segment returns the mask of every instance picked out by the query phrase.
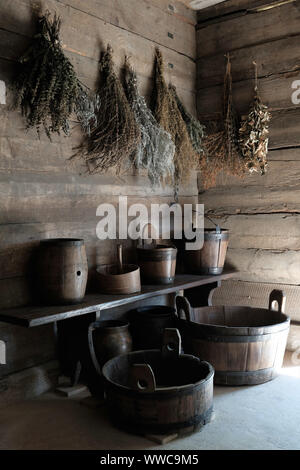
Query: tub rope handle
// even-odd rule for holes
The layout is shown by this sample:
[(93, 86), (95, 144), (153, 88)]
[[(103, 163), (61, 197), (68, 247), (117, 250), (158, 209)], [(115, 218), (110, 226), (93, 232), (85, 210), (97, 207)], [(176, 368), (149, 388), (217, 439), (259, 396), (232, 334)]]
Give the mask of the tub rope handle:
[(176, 328), (165, 328), (163, 335), (162, 346), (161, 350), (163, 358), (178, 358), (181, 353), (181, 336), (179, 330)]
[(177, 295), (176, 298), (176, 308), (179, 319), (185, 319), (190, 322), (193, 318), (193, 313), (192, 308), (187, 298), (183, 296)]
[(277, 302), (278, 308), (278, 312), (281, 313), (285, 313), (286, 299), (286, 295), (283, 291), (278, 289), (275, 289), (271, 291), (269, 298), (269, 310), (276, 311), (277, 311), (275, 306)]
[(133, 364), (130, 368), (130, 375), (129, 379), (130, 387), (133, 389), (143, 393), (146, 392), (154, 392), (156, 388), (156, 382), (154, 372), (149, 364), (145, 363), (146, 364)]

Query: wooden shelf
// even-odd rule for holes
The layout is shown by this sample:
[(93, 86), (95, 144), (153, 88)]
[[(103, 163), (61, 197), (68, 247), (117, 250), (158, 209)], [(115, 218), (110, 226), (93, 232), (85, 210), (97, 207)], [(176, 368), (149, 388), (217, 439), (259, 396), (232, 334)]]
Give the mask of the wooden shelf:
[(146, 299), (158, 295), (173, 293), (179, 290), (192, 288), (213, 283), (234, 277), (237, 271), (225, 271), (219, 275), (205, 275), (205, 276), (185, 274), (176, 276), (174, 283), (166, 285), (143, 285), (141, 292), (135, 294), (127, 295), (89, 294), (85, 296), (83, 302), (71, 305), (37, 306), (30, 306), (7, 309), (0, 311), (0, 321), (18, 325), (28, 328), (51, 323), (58, 321), (72, 318), (93, 312), (128, 304), (136, 301)]

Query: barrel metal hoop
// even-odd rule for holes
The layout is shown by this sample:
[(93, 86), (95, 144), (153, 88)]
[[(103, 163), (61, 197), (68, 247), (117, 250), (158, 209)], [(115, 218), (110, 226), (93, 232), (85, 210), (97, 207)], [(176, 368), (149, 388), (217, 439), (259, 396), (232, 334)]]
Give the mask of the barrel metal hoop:
[(281, 331), (266, 334), (249, 336), (247, 335), (227, 336), (223, 335), (219, 336), (217, 335), (213, 335), (198, 337), (193, 337), (192, 340), (195, 341), (220, 342), (218, 343), (238, 343), (261, 342), (265, 342), (271, 340), (274, 336), (276, 334), (282, 333), (283, 330), (279, 330)]
[(115, 413), (115, 410), (112, 406), (110, 409), (113, 421), (118, 426), (122, 428), (131, 432), (145, 434), (145, 427), (147, 433), (155, 433), (164, 434), (170, 432), (170, 430), (174, 431), (178, 431), (183, 430), (186, 428), (190, 428), (195, 427), (195, 431), (199, 427), (208, 423), (211, 421), (213, 413), (213, 406), (212, 406), (203, 413), (199, 415), (191, 417), (188, 421), (180, 422), (165, 423), (157, 424), (153, 423), (141, 424), (139, 425), (136, 423), (129, 424), (125, 419), (120, 419), (120, 416)]
[(218, 240), (227, 241), (229, 238), (229, 233), (227, 232), (218, 233), (216, 232), (204, 232), (204, 240), (207, 241), (214, 241)]
[(273, 367), (269, 368), (250, 371), (217, 371), (215, 375), (215, 383), (221, 385), (254, 385), (267, 382), (273, 380), (278, 374), (277, 369)]
[[(211, 267), (207, 268), (201, 267), (197, 270), (196, 271), (201, 273), (204, 274), (211, 274), (215, 275), (222, 274), (223, 271), (223, 267)], [(219, 256), (218, 257), (219, 259)]]
[(142, 254), (140, 251), (138, 256), (140, 261), (140, 262), (151, 261), (161, 261), (176, 260), (177, 255), (177, 251), (174, 252), (174, 250), (167, 252), (162, 253), (148, 250), (144, 250)]

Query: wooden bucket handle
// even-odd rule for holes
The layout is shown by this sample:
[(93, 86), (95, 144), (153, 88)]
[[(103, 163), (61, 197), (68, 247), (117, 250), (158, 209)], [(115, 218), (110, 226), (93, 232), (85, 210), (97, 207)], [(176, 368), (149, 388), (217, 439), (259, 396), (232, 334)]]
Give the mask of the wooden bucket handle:
[(185, 319), (188, 321), (192, 321), (190, 320), (194, 317), (193, 316), (192, 308), (187, 298), (186, 297), (177, 295), (176, 298), (176, 306), (177, 314), (180, 319)]
[[(142, 245), (144, 248), (145, 242), (145, 237), (144, 239), (145, 233), (146, 226), (148, 228), (149, 226), (153, 228), (155, 231), (155, 228), (152, 224), (148, 222), (148, 223), (145, 224), (142, 231)], [(155, 247), (156, 245), (156, 239), (152, 239), (151, 239), (152, 241), (152, 243)], [(155, 232), (156, 233), (156, 237), (157, 239), (157, 233)]]
[(156, 388), (156, 382), (155, 378), (154, 373), (150, 365), (145, 363), (146, 364), (133, 364), (130, 368), (130, 387), (133, 389), (143, 393), (148, 392), (154, 392)]
[(270, 294), (269, 299), (269, 310), (276, 311), (275, 304), (276, 301), (278, 305), (278, 312), (281, 313), (285, 313), (286, 299), (286, 295), (283, 291), (278, 289), (274, 289)]
[(166, 328), (164, 331), (161, 351), (164, 358), (174, 358), (178, 357), (181, 353), (181, 336), (179, 330), (176, 328)]
[(118, 272), (121, 274), (123, 271), (123, 259), (122, 246), (123, 245), (119, 244), (117, 246), (117, 254)]
[(93, 364), (95, 368), (95, 369), (99, 375), (102, 375), (102, 373), (100, 365), (97, 359), (94, 347), (93, 338), (93, 332), (96, 328), (98, 326), (98, 322), (96, 321), (91, 323), (90, 324), (88, 328), (88, 345), (91, 358)]
[(0, 340), (0, 364), (6, 364), (6, 343), (2, 340)]

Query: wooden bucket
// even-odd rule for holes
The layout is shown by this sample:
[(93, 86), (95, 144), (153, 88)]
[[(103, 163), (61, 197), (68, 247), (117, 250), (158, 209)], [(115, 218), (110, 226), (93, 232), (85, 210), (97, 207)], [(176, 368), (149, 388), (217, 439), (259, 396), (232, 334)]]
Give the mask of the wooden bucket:
[(131, 264), (124, 265), (122, 261), (122, 246), (118, 245), (117, 249), (118, 261), (118, 265), (110, 265), (100, 266), (96, 269), (97, 277), (99, 283), (100, 291), (106, 294), (131, 294), (141, 291), (140, 270), (139, 266)]
[[(210, 362), (215, 369), (215, 383), (225, 385), (247, 385), (264, 383), (275, 378), (282, 365), (289, 329), (290, 319), (283, 313), (285, 302), (285, 295), (280, 290), (273, 290), (270, 295), (269, 304), (269, 309), (245, 307), (228, 307), (224, 306), (192, 308), (186, 298), (177, 296), (176, 300), (177, 310), (179, 316), (178, 325), (182, 335), (185, 352), (195, 355)], [(278, 311), (274, 310), (275, 300), (278, 304)], [(185, 315), (186, 320), (181, 318)]]
[(222, 273), (225, 261), (227, 251), (229, 236), (229, 230), (220, 229), (220, 232), (215, 229), (204, 229), (204, 242), (203, 247), (199, 250), (185, 252), (187, 268), (196, 273), (217, 275)]
[(40, 241), (40, 247), (37, 264), (37, 273), (39, 280), (40, 292), (43, 301), (50, 304), (68, 304), (80, 302), (84, 297), (86, 288), (88, 272), (88, 267), (86, 253), (83, 239), (63, 239), (48, 239)]
[[(140, 265), (142, 281), (146, 284), (168, 284), (174, 282), (176, 267), (177, 248), (172, 245), (157, 244), (153, 239), (151, 244), (145, 244), (143, 237), (142, 245), (137, 247), (138, 264)], [(143, 228), (145, 229), (149, 223)]]
[(154, 305), (148, 306), (140, 307), (129, 312), (128, 315), (130, 323), (130, 329), (133, 340), (133, 345), (135, 350), (146, 349), (158, 349), (161, 347), (164, 330), (167, 328), (174, 328), (176, 321), (176, 313), (175, 308), (162, 305)]
[(184, 429), (190, 431), (195, 430), (210, 421), (213, 404), (213, 378), (214, 372), (212, 366), (206, 362), (189, 355), (181, 354), (180, 337), (178, 330), (166, 328), (162, 350), (152, 350), (132, 352), (112, 359), (105, 364), (102, 370), (110, 414), (114, 424), (136, 434), (144, 434), (151, 433), (160, 434), (176, 432)]

